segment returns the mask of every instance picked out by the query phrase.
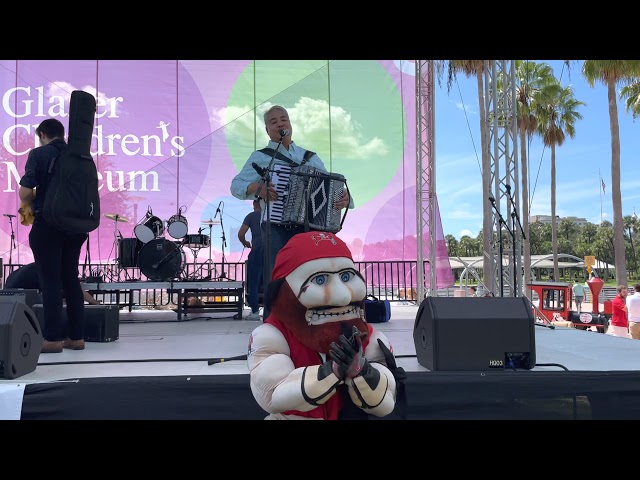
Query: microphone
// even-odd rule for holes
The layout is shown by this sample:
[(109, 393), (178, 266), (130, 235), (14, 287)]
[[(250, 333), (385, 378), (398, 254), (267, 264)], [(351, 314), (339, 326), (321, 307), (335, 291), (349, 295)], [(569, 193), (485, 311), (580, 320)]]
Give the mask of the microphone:
[(495, 199), (493, 195), (489, 195), (489, 197), (488, 197), (491, 202), (491, 203), (495, 203)]
[(258, 165), (254, 162), (252, 162), (252, 166), (257, 173), (262, 177), (264, 177), (266, 173), (266, 169), (263, 168)]
[(5, 217), (12, 218), (16, 217), (16, 215), (10, 214), (3, 214)]
[(214, 220), (220, 212), (220, 206), (222, 203), (222, 201), (220, 201), (214, 216)]
[(505, 184), (505, 187), (508, 193), (509, 192), (510, 194), (511, 190), (511, 186), (509, 184)]
[(289, 135), (289, 130), (285, 129), (283, 129), (278, 132), (281, 137), (283, 138)]

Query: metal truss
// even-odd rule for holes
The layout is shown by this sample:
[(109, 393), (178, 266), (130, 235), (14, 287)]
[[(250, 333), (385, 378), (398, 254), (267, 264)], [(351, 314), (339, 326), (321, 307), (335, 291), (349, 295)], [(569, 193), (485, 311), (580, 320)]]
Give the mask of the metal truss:
[[(434, 69), (433, 60), (416, 60), (416, 113), (417, 117), (416, 126), (416, 191), (417, 233), (417, 298), (421, 299), (428, 295), (434, 294), (437, 288), (436, 265), (436, 241), (437, 223), (436, 204), (434, 111), (435, 100), (434, 87)], [(425, 272), (427, 268), (429, 273), (428, 289), (425, 293), (426, 280)], [(428, 241), (425, 245), (423, 231), (428, 232)], [(425, 267), (425, 249), (428, 254), (428, 263)]]
[[(491, 272), (484, 272), (485, 283), (489, 278), (490, 287), (497, 295), (522, 296), (524, 291), (522, 284), (522, 239), (517, 218), (521, 218), (520, 211), (517, 142), (517, 117), (515, 60), (486, 60), (484, 70), (484, 80), (486, 121), (482, 124), (486, 130), (490, 162), (490, 173), (489, 192), (482, 192), (495, 200), (492, 212), (493, 239), (489, 262)], [(436, 192), (434, 67), (432, 60), (416, 60), (416, 159), (417, 243), (418, 247), (417, 258), (418, 298), (435, 293), (437, 288), (436, 265), (437, 201)], [(429, 272), (428, 292), (425, 292), (425, 271), (427, 267)], [(425, 269), (425, 249), (429, 255)], [(423, 234), (426, 230), (429, 237), (426, 243)]]
[(520, 214), (519, 185), (517, 145), (517, 117), (515, 60), (486, 60), (484, 71), (484, 80), (487, 136), (491, 170), (489, 188), (491, 189), (490, 196), (494, 199), (492, 213), (493, 236), (491, 266), (495, 282), (492, 286), (497, 295), (522, 296), (524, 290), (522, 286), (522, 261), (521, 257), (522, 239), (517, 218), (523, 218)]

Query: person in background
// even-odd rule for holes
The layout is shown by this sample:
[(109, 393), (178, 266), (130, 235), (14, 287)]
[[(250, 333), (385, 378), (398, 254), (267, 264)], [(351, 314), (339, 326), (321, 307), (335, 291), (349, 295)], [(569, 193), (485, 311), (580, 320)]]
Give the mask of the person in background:
[[(263, 266), (263, 251), (261, 237), (261, 209), (259, 199), (253, 199), (253, 211), (246, 215), (238, 232), (238, 238), (244, 247), (251, 249), (247, 258), (248, 302), (252, 312), (246, 317), (246, 320), (260, 320), (259, 309), (259, 293), (262, 282)], [(251, 231), (251, 243), (246, 238), (246, 232)]]
[(628, 295), (628, 287), (624, 285), (617, 285), (617, 291), (618, 293), (612, 302), (612, 312), (611, 321), (608, 329), (607, 334), (615, 336), (628, 338), (629, 336), (628, 310), (626, 304), (626, 298)]
[(471, 286), (470, 289), (470, 297), (477, 297), (477, 287), (473, 286)]
[(628, 310), (629, 336), (634, 339), (640, 339), (640, 283), (634, 285), (634, 293), (626, 297), (626, 306)]
[[(270, 140), (267, 147), (277, 151), (291, 161), (295, 167), (303, 164), (316, 168), (323, 172), (327, 172), (325, 165), (317, 154), (298, 145), (292, 140), (293, 130), (287, 110), (279, 105), (274, 105), (267, 110), (263, 116), (266, 131)], [(272, 155), (256, 149), (249, 157), (240, 171), (232, 180), (230, 187), (230, 193), (235, 197), (241, 200), (258, 198), (262, 200), (261, 207), (266, 208), (266, 198), (270, 203), (278, 201), (278, 193), (273, 183), (265, 184), (263, 177), (252, 164), (265, 171), (277, 164), (291, 166), (288, 162), (275, 157), (271, 165)], [(265, 246), (264, 251), (264, 281), (269, 280), (274, 267), (276, 255), (293, 236), (304, 231), (304, 225), (281, 225), (271, 221), (269, 228), (269, 246), (267, 250), (266, 224), (262, 221), (262, 241)], [(335, 200), (334, 205), (335, 209), (354, 208), (354, 204), (347, 190), (344, 190), (341, 196)], [(266, 319), (269, 313), (266, 305), (263, 311), (263, 318)]]
[(581, 306), (584, 299), (585, 293), (585, 289), (583, 285), (579, 282), (577, 276), (574, 279), (574, 284), (572, 287), (573, 294), (576, 307), (578, 313), (581, 313)]
[[(21, 289), (40, 290), (40, 285), (35, 262), (33, 262), (20, 267), (9, 274), (5, 282), (4, 289)], [(83, 297), (85, 302), (91, 305), (98, 305), (102, 303), (97, 300), (87, 291), (83, 289)]]
[[(30, 208), (34, 216), (34, 221), (29, 234), (29, 245), (33, 253), (42, 293), (45, 324), (43, 331), (44, 338), (41, 353), (60, 353), (64, 349), (81, 350), (85, 348), (84, 331), (85, 325), (83, 292), (78, 276), (80, 249), (89, 236), (85, 233), (79, 234), (67, 234), (59, 230), (56, 226), (45, 221), (42, 211), (49, 181), (48, 170), (53, 160), (67, 149), (64, 124), (54, 118), (49, 118), (42, 121), (34, 131), (41, 145), (30, 151), (26, 162), (24, 175), (20, 179), (19, 198), (26, 208)], [(67, 307), (67, 322), (62, 321), (62, 299), (60, 294), (63, 289)]]

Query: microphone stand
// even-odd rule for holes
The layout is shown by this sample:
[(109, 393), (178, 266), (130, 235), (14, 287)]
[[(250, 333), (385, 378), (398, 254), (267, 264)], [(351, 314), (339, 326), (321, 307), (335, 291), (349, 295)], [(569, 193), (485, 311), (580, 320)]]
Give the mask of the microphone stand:
[[(516, 209), (514, 200), (511, 195), (511, 191), (510, 186), (507, 185), (507, 190), (512, 207), (513, 205), (513, 210), (511, 214), (512, 222), (512, 228), (513, 232), (512, 235), (513, 241), (512, 241), (514, 265), (514, 296), (517, 296), (517, 273), (516, 250), (515, 240), (516, 220), (523, 240), (526, 240), (526, 237)], [(523, 290), (527, 286), (523, 285)]]
[(218, 278), (218, 280), (221, 280), (228, 279), (225, 272), (225, 253), (226, 239), (224, 230), (223, 219), (223, 210), (221, 210), (220, 213), (220, 221), (222, 233), (221, 240), (222, 238), (222, 255), (221, 274)]
[(498, 233), (499, 251), (499, 255), (500, 287), (500, 297), (503, 297), (504, 282), (503, 277), (503, 252), (502, 229), (503, 224), (507, 231), (513, 239), (513, 234), (509, 228), (497, 207), (495, 203), (495, 199), (490, 195), (489, 199), (499, 219), (499, 229)]
[(171, 258), (175, 256), (179, 251), (180, 250), (177, 249), (173, 250), (167, 254), (161, 259), (156, 263), (152, 265), (152, 269), (157, 269)]
[(268, 188), (270, 183), (272, 170), (274, 161), (279, 148), (285, 136), (281, 136), (280, 140), (272, 155), (268, 166), (261, 180), (261, 184), (265, 184), (267, 187), (267, 194), (265, 199), (266, 209), (265, 236), (264, 242), (263, 267), (263, 291), (267, 292), (267, 286), (271, 280), (271, 238), (270, 203)]
[(12, 218), (16, 215), (11, 215), (7, 214), (6, 216), (9, 218), (10, 226), (11, 230), (10, 243), (9, 265), (12, 265), (12, 253), (14, 248), (16, 248), (15, 239), (14, 226), (13, 228)]

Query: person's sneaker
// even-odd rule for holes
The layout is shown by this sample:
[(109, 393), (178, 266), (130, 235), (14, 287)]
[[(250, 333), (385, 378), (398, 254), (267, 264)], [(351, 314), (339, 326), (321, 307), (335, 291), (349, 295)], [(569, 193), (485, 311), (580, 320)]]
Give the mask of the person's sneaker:
[(61, 343), (63, 343), (63, 347), (68, 349), (75, 350), (83, 350), (85, 347), (85, 341), (84, 339), (74, 340), (68, 338)]
[(245, 319), (246, 320), (253, 321), (257, 321), (261, 320), (261, 318), (259, 312), (252, 312), (254, 313), (250, 313)]
[(49, 341), (45, 339), (42, 344), (41, 353), (59, 353), (63, 351), (63, 341)]

